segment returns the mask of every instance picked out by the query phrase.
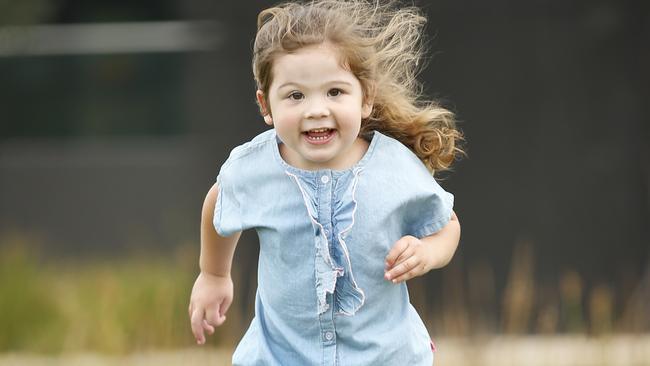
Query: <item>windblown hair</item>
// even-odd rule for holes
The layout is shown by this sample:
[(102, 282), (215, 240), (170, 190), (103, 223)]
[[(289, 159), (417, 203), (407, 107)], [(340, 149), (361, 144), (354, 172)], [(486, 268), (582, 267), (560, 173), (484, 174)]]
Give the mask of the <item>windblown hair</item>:
[(259, 15), (253, 53), (253, 70), (258, 89), (267, 97), (272, 80), (272, 67), (275, 56), (290, 53), (306, 46), (327, 42), (339, 51), (342, 65), (353, 73), (360, 82), (365, 98), (374, 98), (372, 115), (361, 123), (361, 135), (376, 130), (397, 139), (415, 153), (432, 173), (449, 169), (456, 156), (465, 152), (458, 146), (463, 139), (462, 133), (457, 129), (453, 113), (433, 101), (421, 101), (422, 88), (416, 77), (420, 70), (423, 50), (422, 36), (425, 19), (417, 8), (410, 6), (405, 7), (392, 0), (386, 2), (358, 0), (316, 0), (307, 2), (289, 2), (262, 11)]

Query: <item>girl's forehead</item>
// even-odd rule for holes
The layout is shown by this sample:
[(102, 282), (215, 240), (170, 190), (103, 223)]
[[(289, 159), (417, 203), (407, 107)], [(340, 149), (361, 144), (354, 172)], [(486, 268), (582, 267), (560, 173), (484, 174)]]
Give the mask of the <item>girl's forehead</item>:
[(350, 83), (357, 78), (352, 73), (340, 67), (336, 61), (326, 60), (322, 59), (309, 59), (302, 62), (295, 62), (279, 63), (273, 72), (273, 84), (277, 86), (289, 83), (295, 84), (316, 86), (337, 81), (343, 81)]
[(319, 74), (347, 74), (353, 76), (346, 64), (339, 50), (333, 47), (321, 44), (299, 48), (295, 51), (278, 53), (274, 58), (272, 64), (272, 70), (273, 78), (294, 77), (302, 77), (312, 75), (316, 76)]

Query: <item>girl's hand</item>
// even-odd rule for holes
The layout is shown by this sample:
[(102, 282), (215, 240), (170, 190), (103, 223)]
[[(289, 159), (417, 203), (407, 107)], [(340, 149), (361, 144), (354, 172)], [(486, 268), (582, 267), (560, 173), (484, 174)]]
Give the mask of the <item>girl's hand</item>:
[(211, 335), (215, 332), (215, 327), (222, 325), (226, 319), (225, 314), (232, 302), (233, 296), (233, 284), (230, 276), (226, 277), (201, 272), (197, 278), (193, 287), (188, 310), (191, 322), (192, 331), (198, 344), (201, 345), (206, 341), (204, 331)]
[(448, 264), (455, 252), (460, 239), (460, 224), (455, 213), (453, 210), (449, 221), (440, 231), (421, 239), (411, 236), (405, 236), (398, 240), (390, 251), (386, 258), (386, 266), (385, 279), (396, 283), (410, 279), (414, 277), (422, 275), (433, 269), (441, 268)]
[(395, 243), (386, 258), (385, 279), (397, 283), (425, 274), (432, 269), (431, 263), (433, 262), (432, 246), (413, 236), (404, 236)]

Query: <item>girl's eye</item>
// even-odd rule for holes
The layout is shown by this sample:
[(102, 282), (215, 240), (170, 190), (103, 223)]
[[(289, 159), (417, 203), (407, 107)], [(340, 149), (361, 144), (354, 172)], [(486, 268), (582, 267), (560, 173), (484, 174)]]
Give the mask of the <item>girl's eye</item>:
[(292, 92), (289, 96), (288, 95), (289, 99), (298, 100), (300, 100), (304, 98), (304, 95), (300, 92)]
[(339, 89), (333, 88), (335, 89), (332, 89), (327, 93), (331, 96), (335, 97), (340, 95), (341, 93), (342, 95), (342, 91)]

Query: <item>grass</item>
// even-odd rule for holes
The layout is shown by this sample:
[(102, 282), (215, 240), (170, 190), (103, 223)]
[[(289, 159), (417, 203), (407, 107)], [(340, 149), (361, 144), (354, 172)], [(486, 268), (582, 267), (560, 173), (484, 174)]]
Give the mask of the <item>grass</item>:
[[(0, 364), (51, 365), (56, 359), (66, 365), (157, 364), (160, 357), (173, 359), (183, 354), (201, 364), (209, 360), (213, 364), (220, 364), (241, 336), (252, 313), (253, 292), (249, 294), (247, 303), (240, 302), (245, 297), (241, 288), (235, 288), (235, 298), (228, 314), (229, 319), (208, 342), (208, 346), (200, 350), (195, 344), (189, 326), (187, 307), (192, 284), (197, 273), (198, 246), (186, 246), (164, 256), (137, 254), (116, 258), (46, 260), (26, 241), (14, 238), (0, 240), (0, 356)], [(635, 296), (617, 311), (613, 304), (626, 303), (626, 299), (616, 299), (611, 287), (601, 284), (586, 289), (580, 275), (570, 271), (562, 275), (553, 291), (544, 290), (533, 276), (534, 257), (531, 246), (517, 246), (505, 293), (500, 298), (495, 294), (493, 271), (487, 263), (475, 265), (465, 270), (456, 263), (442, 271), (442, 284), (431, 297), (442, 301), (430, 302), (432, 290), (424, 277), (410, 281), (411, 299), (438, 342), (441, 360), (448, 360), (445, 364), (491, 364), (491, 358), (505, 360), (502, 349), (510, 350), (509, 360), (528, 356), (519, 349), (530, 349), (534, 359), (547, 359), (551, 355), (541, 347), (568, 354), (597, 351), (599, 355), (634, 353), (638, 364), (650, 364), (650, 354), (639, 350), (650, 349), (650, 315), (647, 309), (648, 284), (642, 281)], [(235, 265), (233, 274), (236, 287), (253, 280), (250, 269)], [(617, 364), (609, 361), (602, 365)]]
[[(123, 354), (143, 349), (185, 347), (193, 344), (187, 313), (188, 300), (196, 270), (188, 261), (185, 254), (180, 252), (170, 258), (135, 257), (105, 261), (75, 261), (47, 263), (38, 260), (38, 255), (23, 245), (2, 248), (0, 259), (0, 352), (14, 351), (47, 353), (76, 352), (88, 350), (111, 354)], [(218, 335), (211, 340), (217, 344), (223, 341)]]
[(14, 247), (9, 250), (4, 250), (0, 259), (0, 330), (0, 351), (13, 350), (25, 350), (34, 347), (44, 350), (52, 346), (51, 340), (55, 339), (54, 329), (60, 329), (63, 320), (59, 316), (59, 310), (53, 301), (54, 297), (48, 286), (48, 282), (43, 279), (35, 263), (27, 259), (26, 252), (18, 247)]

